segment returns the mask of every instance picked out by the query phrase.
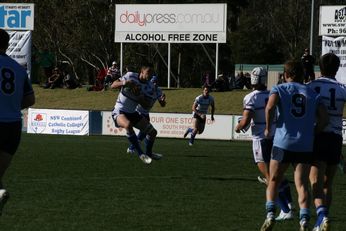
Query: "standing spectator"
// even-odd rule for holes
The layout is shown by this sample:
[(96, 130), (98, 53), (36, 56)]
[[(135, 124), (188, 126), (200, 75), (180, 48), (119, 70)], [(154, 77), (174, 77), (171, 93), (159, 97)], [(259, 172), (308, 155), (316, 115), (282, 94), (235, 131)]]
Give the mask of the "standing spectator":
[(201, 81), (202, 85), (202, 86), (206, 86), (210, 88), (212, 88), (213, 84), (214, 86), (215, 79), (211, 72), (212, 71), (207, 71), (203, 73)]
[(302, 63), (304, 67), (304, 82), (307, 83), (315, 79), (314, 67), (315, 59), (309, 52), (310, 52), (308, 48), (306, 48), (302, 57), (301, 58)]
[(15, 61), (5, 54), (9, 44), (9, 34), (4, 30), (0, 28), (0, 82), (2, 83), (0, 91), (0, 215), (4, 205), (8, 199), (9, 195), (3, 184), (2, 179), (7, 169), (10, 165), (12, 158), (16, 151), (20, 142), (22, 126), (21, 109), (27, 108), (35, 103), (34, 91), (28, 78), (26, 70)]
[(340, 161), (342, 153), (342, 131), (343, 123), (342, 118), (344, 107), (346, 100), (346, 87), (335, 79), (335, 76), (339, 68), (340, 60), (334, 53), (327, 53), (321, 57), (319, 63), (322, 76), (319, 78), (311, 82), (308, 86), (315, 90), (322, 97), (322, 102), (325, 106), (328, 112), (330, 120), (326, 128), (320, 134), (316, 135), (314, 145), (314, 159), (310, 173), (310, 180), (312, 188), (313, 197), (317, 215), (317, 220), (315, 224), (315, 229), (323, 231), (328, 229), (329, 224), (328, 213), (332, 200), (332, 196), (333, 180), (337, 170), (337, 166)]
[(309, 177), (310, 167), (313, 155), (313, 141), (315, 131), (320, 131), (326, 126), (328, 116), (324, 106), (320, 104), (320, 96), (310, 88), (303, 84), (304, 78), (304, 71), (301, 62), (289, 61), (284, 64), (284, 76), (286, 83), (274, 86), (273, 85), (265, 111), (266, 117), (265, 137), (270, 137), (271, 131), (271, 126), (274, 120), (274, 115), (277, 114), (276, 128), (273, 142), (273, 146), (270, 163), (270, 173), (266, 196), (266, 207), (267, 215), (260, 231), (265, 231), (272, 230), (275, 223), (275, 202), (278, 192), (279, 186), (283, 179), (286, 170), (292, 163), (294, 170), (294, 179), (296, 188), (298, 195), (298, 203), (300, 208), (299, 221), (301, 231), (307, 231), (310, 218), (309, 183)]
[(107, 90), (110, 85), (116, 80), (119, 78), (120, 78), (120, 72), (115, 61), (113, 61), (112, 66), (108, 69), (107, 74), (105, 78), (104, 85), (104, 90)]

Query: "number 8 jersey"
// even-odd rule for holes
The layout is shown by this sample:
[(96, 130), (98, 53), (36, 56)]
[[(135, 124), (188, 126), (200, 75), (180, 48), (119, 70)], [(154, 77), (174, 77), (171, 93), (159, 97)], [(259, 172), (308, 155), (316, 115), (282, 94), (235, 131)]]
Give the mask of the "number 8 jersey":
[(316, 119), (316, 115), (317, 107), (320, 102), (320, 98), (318, 94), (310, 88), (303, 84), (295, 82), (290, 82), (282, 84), (273, 87), (269, 95), (278, 94), (279, 98), (280, 98), (277, 107), (278, 115), (276, 123), (276, 129), (274, 137), (273, 145), (285, 150), (295, 152), (312, 152), (313, 148), (314, 131), (314, 127)]
[(23, 97), (27, 95), (33, 94), (33, 90), (27, 75), (26, 70), (15, 61), (3, 53), (0, 53), (0, 122), (13, 122), (21, 120), (21, 108)]
[(326, 108), (328, 112), (329, 118), (329, 122), (327, 126), (324, 130), (326, 132), (332, 132), (337, 134), (342, 135), (342, 120), (344, 105), (346, 101), (346, 86), (338, 82), (333, 78), (321, 77), (308, 84), (308, 86), (320, 94), (322, 103)]

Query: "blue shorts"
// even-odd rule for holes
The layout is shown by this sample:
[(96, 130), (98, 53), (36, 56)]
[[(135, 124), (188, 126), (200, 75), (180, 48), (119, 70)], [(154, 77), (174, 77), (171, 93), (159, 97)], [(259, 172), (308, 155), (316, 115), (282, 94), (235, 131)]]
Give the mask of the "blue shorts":
[(137, 112), (132, 113), (128, 113), (121, 111), (120, 110), (119, 114), (114, 114), (112, 115), (113, 119), (114, 122), (116, 127), (118, 128), (119, 126), (117, 123), (117, 116), (121, 114), (125, 115), (127, 119), (131, 122), (132, 125), (135, 125), (144, 117), (142, 116)]
[(3, 122), (0, 122), (0, 150), (5, 152), (11, 155), (14, 155), (19, 145), (21, 137), (22, 121), (17, 121), (19, 122), (11, 122), (7, 123)]
[(281, 163), (296, 163), (311, 164), (313, 156), (313, 152), (294, 152), (282, 149), (278, 147), (274, 146), (273, 147), (272, 152), (271, 159), (276, 160)]
[(336, 165), (340, 162), (340, 158), (342, 153), (342, 144), (343, 140), (342, 136), (332, 132), (323, 132), (319, 134), (318, 133), (315, 137), (314, 144), (314, 153), (313, 160), (317, 161), (321, 161), (325, 162), (329, 165)]

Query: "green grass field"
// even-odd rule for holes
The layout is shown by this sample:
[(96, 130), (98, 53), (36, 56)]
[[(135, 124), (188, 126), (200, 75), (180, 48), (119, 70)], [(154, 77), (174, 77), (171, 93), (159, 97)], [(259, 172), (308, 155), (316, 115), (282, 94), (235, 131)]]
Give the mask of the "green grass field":
[[(76, 230), (90, 231), (101, 230), (137, 230), (165, 230), (246, 231), (259, 230), (265, 215), (264, 207), (265, 187), (257, 182), (258, 171), (253, 163), (250, 142), (196, 140), (194, 147), (187, 146), (187, 140), (175, 139), (158, 139), (155, 148), (157, 152), (165, 154), (163, 159), (146, 166), (134, 155), (126, 154), (127, 140), (123, 137), (97, 136), (86, 136), (82, 137), (72, 136), (36, 135), (23, 134), (22, 143), (4, 180), (11, 195), (0, 221), (0, 231), (42, 231), (61, 230), (65, 231)], [(346, 226), (345, 198), (346, 194), (346, 177), (338, 172), (335, 184), (335, 198), (331, 213), (333, 231), (344, 231)], [(298, 219), (276, 225), (275, 230), (285, 231), (298, 230)], [(287, 175), (292, 180), (292, 170)]]

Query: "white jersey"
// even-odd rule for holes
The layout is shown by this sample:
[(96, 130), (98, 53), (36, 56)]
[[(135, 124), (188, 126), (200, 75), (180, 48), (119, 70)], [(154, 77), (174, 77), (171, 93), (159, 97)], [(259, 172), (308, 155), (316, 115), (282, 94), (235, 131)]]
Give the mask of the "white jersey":
[(337, 134), (342, 135), (342, 120), (344, 105), (346, 101), (346, 86), (338, 82), (335, 79), (324, 77), (323, 76), (309, 83), (308, 86), (315, 90), (321, 97), (321, 101), (326, 108), (328, 112), (329, 118), (329, 122), (327, 126), (324, 130), (326, 132), (332, 132)]
[(146, 99), (149, 101), (147, 106), (145, 108), (141, 105), (139, 104), (136, 109), (140, 114), (145, 115), (149, 115), (149, 112), (154, 105), (156, 101), (160, 99), (161, 98), (163, 94), (161, 89), (160, 88), (156, 86), (152, 96), (146, 96)]
[[(264, 137), (264, 132), (266, 124), (265, 115), (265, 109), (269, 96), (269, 92), (270, 91), (266, 90), (263, 91), (255, 90), (245, 96), (243, 102), (243, 107), (244, 110), (248, 110), (253, 112), (253, 118), (251, 122), (251, 128), (253, 139), (263, 139)], [(270, 137), (274, 137), (275, 127), (275, 123), (273, 123), (271, 128), (271, 132)]]
[(120, 91), (117, 99), (114, 108), (113, 112), (117, 114), (121, 111), (128, 113), (132, 113), (136, 112), (136, 109), (139, 104), (142, 104), (143, 108), (147, 109), (148, 107), (152, 106), (153, 97), (155, 97), (155, 86), (151, 81), (147, 81), (143, 82), (139, 80), (139, 74), (132, 72), (128, 72), (120, 78), (120, 81), (126, 81), (130, 80), (137, 85), (139, 89), (138, 94), (127, 87), (123, 86)]
[(214, 105), (214, 98), (210, 95), (207, 97), (202, 96), (204, 95), (200, 95), (196, 97), (194, 102), (197, 106), (196, 109), (198, 113), (207, 114), (209, 106)]

